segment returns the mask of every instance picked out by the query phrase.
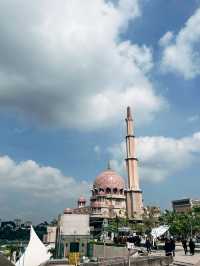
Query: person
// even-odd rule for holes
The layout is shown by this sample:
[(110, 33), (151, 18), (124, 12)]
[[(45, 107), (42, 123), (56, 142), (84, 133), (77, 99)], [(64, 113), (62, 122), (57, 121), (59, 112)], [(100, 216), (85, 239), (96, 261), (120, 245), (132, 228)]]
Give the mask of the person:
[(186, 256), (188, 250), (187, 249), (187, 241), (188, 240), (184, 239), (182, 241), (182, 245)]
[(172, 236), (170, 239), (170, 243), (173, 256), (175, 256), (175, 249), (176, 247), (175, 240)]
[(153, 243), (153, 247), (156, 251), (158, 248), (157, 243), (157, 239), (154, 239)]
[(167, 256), (171, 256), (172, 254), (172, 249), (170, 241), (168, 238), (166, 238), (165, 243), (164, 250), (165, 248), (165, 255)]
[(192, 238), (191, 238), (189, 242), (190, 254), (193, 255), (194, 255), (195, 251), (195, 244)]
[(147, 238), (145, 244), (146, 248), (148, 253), (151, 253), (151, 242), (149, 238)]

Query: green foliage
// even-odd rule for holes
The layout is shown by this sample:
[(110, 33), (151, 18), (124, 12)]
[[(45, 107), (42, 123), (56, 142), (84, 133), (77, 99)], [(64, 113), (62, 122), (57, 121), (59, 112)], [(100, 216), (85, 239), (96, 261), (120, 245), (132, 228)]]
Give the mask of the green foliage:
[(152, 228), (158, 225), (159, 223), (158, 218), (156, 218), (152, 215), (144, 216), (146, 215), (144, 215), (142, 223), (135, 223), (125, 218), (121, 218), (117, 217), (109, 222), (108, 228), (106, 228), (106, 231), (115, 232), (115, 233), (119, 231), (117, 230), (122, 227), (128, 227), (134, 231), (141, 234), (149, 234)]
[(178, 213), (171, 211), (165, 210), (165, 211), (159, 218), (155, 217), (154, 213), (149, 212), (148, 215), (144, 214), (142, 223), (132, 223), (130, 222), (126, 219), (122, 219), (118, 217), (112, 221), (109, 222), (108, 231), (118, 232), (117, 231), (117, 229), (121, 227), (127, 226), (133, 230), (139, 233), (144, 234), (149, 234), (151, 231), (151, 229), (160, 225), (170, 225), (170, 230), (169, 228), (170, 234), (171, 234), (178, 237), (188, 237), (193, 236), (200, 233), (200, 207), (194, 207), (191, 212), (183, 213)]
[(165, 210), (159, 218), (155, 217), (154, 213), (148, 212), (148, 215), (144, 214), (142, 223), (135, 223), (131, 222), (126, 219), (117, 217), (109, 222), (108, 227), (104, 230), (117, 233), (120, 227), (128, 227), (137, 232), (143, 234), (149, 234), (151, 231), (151, 229), (160, 225), (169, 225), (170, 227), (169, 231), (171, 235), (182, 237), (188, 237), (193, 236), (198, 233), (200, 233), (200, 207), (194, 207), (191, 212), (183, 213), (178, 213), (171, 211)]
[(56, 249), (55, 248), (51, 248), (47, 251), (51, 253), (51, 258), (55, 258), (56, 254)]
[(11, 257), (12, 257), (14, 251), (18, 251), (19, 253), (20, 249), (18, 245), (7, 245), (5, 249), (4, 255)]
[(116, 218), (110, 221), (109, 220), (108, 228), (106, 228), (106, 231), (114, 232), (118, 232), (118, 229), (121, 227), (129, 226), (129, 224), (128, 219), (124, 218), (116, 217)]
[(160, 218), (160, 223), (162, 224), (166, 224), (170, 226), (170, 233), (177, 236), (188, 237), (196, 234), (200, 232), (200, 208), (198, 207), (199, 208), (195, 207), (191, 212), (185, 213), (178, 213), (169, 211), (165, 211)]
[[(8, 226), (1, 228), (0, 229), (0, 240), (5, 240), (12, 241), (16, 240), (21, 241), (28, 241), (30, 237), (30, 228), (12, 228)], [(37, 234), (41, 240), (43, 239), (43, 235), (46, 234), (46, 225), (42, 225), (34, 227), (34, 228)]]

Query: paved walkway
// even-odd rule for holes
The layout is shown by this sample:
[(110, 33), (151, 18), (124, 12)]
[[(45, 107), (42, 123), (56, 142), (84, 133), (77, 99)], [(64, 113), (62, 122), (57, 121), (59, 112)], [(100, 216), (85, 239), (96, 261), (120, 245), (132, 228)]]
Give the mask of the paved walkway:
[(0, 266), (14, 266), (12, 263), (7, 260), (7, 258), (2, 255), (0, 255)]
[[(188, 251), (188, 253), (189, 254), (185, 255), (184, 251), (181, 245), (180, 244), (176, 246), (176, 250), (175, 257), (173, 257), (174, 263), (173, 261), (173, 265), (180, 266), (191, 266), (193, 265), (200, 266), (200, 250), (198, 247), (197, 251), (194, 256), (191, 256)], [(152, 252), (151, 254), (152, 256), (161, 255), (165, 255), (165, 254), (164, 250), (159, 250), (156, 252)]]
[(179, 250), (176, 252), (176, 256), (174, 258), (174, 264), (177, 265), (196, 265), (196, 264), (200, 265), (200, 253), (196, 253), (194, 256), (188, 255), (190, 254), (185, 255), (183, 250)]

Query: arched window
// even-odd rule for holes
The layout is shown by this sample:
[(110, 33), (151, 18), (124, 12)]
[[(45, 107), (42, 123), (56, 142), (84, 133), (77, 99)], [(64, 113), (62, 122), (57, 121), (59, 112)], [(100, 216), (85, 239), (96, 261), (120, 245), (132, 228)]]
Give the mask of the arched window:
[(118, 190), (117, 188), (114, 188), (113, 191), (114, 194), (117, 194)]
[(106, 188), (106, 192), (107, 194), (111, 194), (111, 189), (110, 188)]
[(104, 189), (103, 188), (99, 188), (99, 192), (104, 192)]
[(123, 194), (123, 189), (120, 189), (120, 194)]

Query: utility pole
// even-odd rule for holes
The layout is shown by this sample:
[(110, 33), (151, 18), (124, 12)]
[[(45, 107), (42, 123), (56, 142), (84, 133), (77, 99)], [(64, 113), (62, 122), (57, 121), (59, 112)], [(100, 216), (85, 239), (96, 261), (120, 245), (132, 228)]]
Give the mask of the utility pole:
[(103, 221), (103, 248), (104, 262), (105, 264), (106, 250), (106, 231), (105, 230), (108, 226), (108, 221), (109, 220), (105, 219)]
[(190, 223), (190, 236), (192, 239), (193, 235), (193, 220), (195, 215), (193, 211), (192, 213)]
[(128, 266), (131, 266), (130, 257), (130, 247), (128, 250)]

